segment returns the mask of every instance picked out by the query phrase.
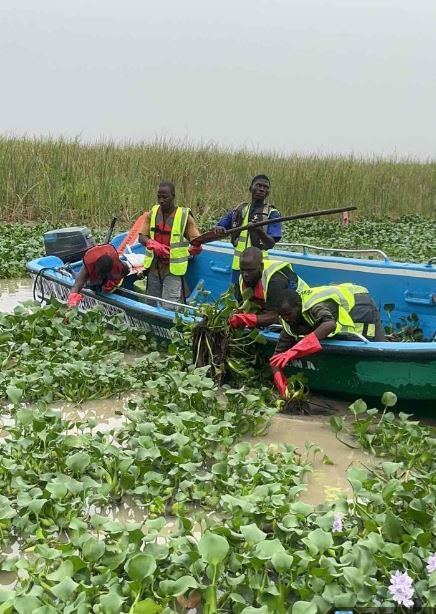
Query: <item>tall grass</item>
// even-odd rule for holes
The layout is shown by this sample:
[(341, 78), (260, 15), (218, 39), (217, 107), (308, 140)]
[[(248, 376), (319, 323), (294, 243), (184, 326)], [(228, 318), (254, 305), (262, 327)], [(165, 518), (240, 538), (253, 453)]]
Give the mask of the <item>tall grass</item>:
[(359, 209), (359, 217), (396, 217), (409, 213), (433, 216), (436, 210), (436, 165), (434, 161), (422, 162), (410, 159), (403, 160), (372, 158), (284, 155), (276, 153), (250, 153), (246, 151), (223, 151), (214, 146), (195, 147), (185, 144), (158, 141), (152, 144), (112, 143), (83, 144), (75, 140), (33, 139), (0, 137), (0, 219), (4, 221), (47, 221), (53, 224), (87, 223), (96, 226), (106, 225), (113, 214), (117, 214), (121, 221), (127, 222), (155, 203), (156, 186), (162, 179), (175, 181), (179, 203), (189, 204), (200, 217), (218, 217), (220, 213), (247, 198), (249, 181), (254, 174), (265, 173), (270, 176), (272, 185), (271, 199), (282, 213), (355, 204)]

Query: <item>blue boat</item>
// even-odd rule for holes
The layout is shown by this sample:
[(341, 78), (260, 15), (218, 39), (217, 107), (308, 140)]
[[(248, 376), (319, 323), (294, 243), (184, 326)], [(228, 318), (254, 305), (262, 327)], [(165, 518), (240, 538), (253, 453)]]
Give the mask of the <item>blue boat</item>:
[[(414, 403), (436, 404), (436, 258), (432, 258), (427, 264), (401, 263), (389, 260), (385, 254), (377, 250), (358, 250), (361, 257), (343, 257), (344, 252), (357, 255), (357, 251), (325, 249), (306, 245), (285, 243), (270, 252), (270, 257), (292, 263), (295, 271), (311, 286), (349, 282), (366, 286), (379, 307), (384, 325), (399, 323), (412, 314), (416, 314), (425, 341), (415, 342), (400, 342), (396, 341), (370, 342), (358, 336), (352, 340), (329, 339), (322, 342), (323, 352), (291, 363), (287, 368), (288, 375), (301, 372), (306, 376), (310, 389), (333, 395), (378, 398), (387, 390), (394, 392), (413, 412), (416, 408)], [(165, 341), (171, 340), (178, 333), (173, 327), (176, 310), (183, 309), (189, 319), (197, 317), (195, 303), (201, 287), (211, 292), (207, 300), (216, 300), (230, 285), (233, 248), (229, 242), (217, 241), (203, 245), (203, 252), (189, 263), (186, 279), (189, 288), (188, 307), (154, 299), (144, 302), (144, 294), (134, 291), (135, 275), (128, 276), (122, 289), (113, 294), (104, 294), (85, 289), (80, 309), (85, 310), (99, 304), (108, 313), (122, 313), (128, 326), (139, 327)], [(36, 293), (41, 300), (53, 297), (65, 302), (74, 280), (61, 260), (54, 256), (44, 256), (28, 263), (27, 268), (36, 281)], [(267, 341), (267, 356), (272, 354), (279, 335), (277, 326), (262, 331)], [(133, 259), (143, 252), (143, 247), (137, 243), (132, 249)], [(112, 243), (116, 248), (125, 236), (124, 232), (113, 239)], [(73, 264), (73, 270), (78, 272), (81, 262)]]

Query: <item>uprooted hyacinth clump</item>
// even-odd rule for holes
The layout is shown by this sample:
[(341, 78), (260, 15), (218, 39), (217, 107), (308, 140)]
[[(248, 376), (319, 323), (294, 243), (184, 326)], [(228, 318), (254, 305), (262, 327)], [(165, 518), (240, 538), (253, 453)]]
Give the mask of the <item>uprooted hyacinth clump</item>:
[[(10, 421), (4, 425), (0, 449), (0, 537), (2, 545), (1, 570), (18, 574), (14, 587), (0, 591), (0, 612), (24, 614), (77, 613), (181, 613), (195, 607), (200, 613), (273, 614), (328, 612), (332, 608), (396, 607), (400, 605), (436, 606), (435, 440), (430, 429), (410, 421), (403, 413), (397, 419), (389, 409), (395, 404), (394, 395), (384, 395), (382, 414), (358, 401), (351, 408), (351, 420), (333, 421), (336, 432), (347, 429), (369, 452), (388, 454), (389, 460), (371, 468), (351, 469), (349, 477), (354, 497), (316, 508), (298, 500), (313, 456), (321, 451), (310, 444), (302, 454), (292, 446), (251, 446), (240, 439), (262, 433), (276, 410), (267, 406), (263, 390), (217, 388), (204, 369), (187, 368), (178, 355), (159, 354), (146, 338), (131, 336), (116, 319), (106, 340), (104, 332), (107, 323), (98, 311), (77, 322), (75, 314), (63, 328), (64, 308), (50, 306), (37, 313), (21, 312), (2, 318), (2, 361), (16, 360), (17, 378), (2, 382), (2, 394), (9, 396)], [(93, 345), (75, 381), (85, 395), (92, 391), (92, 381), (85, 378), (92, 361), (103, 363), (106, 354), (140, 344), (146, 354), (139, 364), (117, 365), (124, 377), (135, 378), (137, 399), (127, 402), (120, 426), (104, 433), (94, 421), (67, 420), (44, 403), (30, 409), (22, 399), (43, 397), (53, 383), (62, 391), (65, 373), (56, 371), (62, 361), (76, 360), (75, 353), (89, 346)], [(128, 501), (143, 510), (144, 522), (124, 523), (110, 518), (109, 512)], [(49, 351), (46, 367), (54, 380), (40, 384), (40, 378), (27, 384), (33, 360), (43, 374), (36, 356)], [(20, 556), (8, 555), (8, 547), (18, 541)], [(166, 528), (168, 516), (176, 516), (176, 531)], [(62, 354), (56, 368), (50, 369), (50, 360), (56, 361), (54, 347)], [(105, 390), (117, 391), (110, 381)]]

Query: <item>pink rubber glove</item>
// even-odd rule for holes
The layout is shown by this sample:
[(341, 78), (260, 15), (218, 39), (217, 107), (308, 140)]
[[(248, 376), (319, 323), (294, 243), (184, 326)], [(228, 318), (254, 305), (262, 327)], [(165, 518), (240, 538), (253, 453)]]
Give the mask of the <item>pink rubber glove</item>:
[(194, 257), (200, 254), (202, 250), (202, 246), (200, 245), (190, 245), (190, 247), (188, 249), (190, 255)]
[(80, 293), (76, 293), (72, 292), (73, 293), (70, 293), (67, 299), (67, 306), (68, 308), (72, 308), (78, 306), (82, 298), (82, 296)]
[(286, 366), (290, 360), (296, 359), (322, 351), (322, 347), (318, 339), (314, 333), (307, 335), (300, 341), (287, 351), (273, 355), (273, 356), (270, 360), (270, 365), (273, 367), (282, 368)]
[(282, 398), (286, 398), (287, 388), (288, 381), (283, 372), (283, 371), (279, 370), (275, 372), (273, 376), (274, 384), (279, 393)]
[(149, 239), (146, 243), (146, 248), (149, 250), (153, 250), (158, 258), (162, 258), (167, 259), (170, 257), (170, 250), (169, 246), (163, 244), (158, 242), (153, 239)]
[(255, 328), (257, 325), (257, 317), (255, 314), (245, 313), (237, 313), (232, 316), (228, 319), (228, 323), (231, 328), (237, 328), (242, 327)]

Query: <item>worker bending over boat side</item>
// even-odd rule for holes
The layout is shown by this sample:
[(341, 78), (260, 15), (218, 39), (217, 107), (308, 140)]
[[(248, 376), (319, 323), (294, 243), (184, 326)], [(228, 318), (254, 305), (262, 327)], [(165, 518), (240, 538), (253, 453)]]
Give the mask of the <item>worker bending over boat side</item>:
[(277, 300), (277, 309), (283, 329), (270, 362), (273, 372), (275, 385), (282, 397), (286, 396), (287, 380), (282, 369), (291, 361), (322, 351), (321, 340), (338, 335), (345, 336), (349, 333), (359, 333), (368, 339), (381, 342), (384, 337), (379, 311), (366, 288), (349, 283), (335, 285), (309, 288), (300, 294), (292, 289), (283, 290)]
[(271, 249), (282, 237), (281, 223), (275, 223), (274, 219), (280, 218), (280, 213), (274, 206), (266, 202), (270, 189), (270, 181), (267, 176), (261, 174), (254, 177), (251, 182), (249, 189), (251, 196), (251, 203), (242, 203), (230, 211), (219, 220), (214, 230), (217, 236), (223, 235), (225, 231), (259, 221), (272, 220), (267, 226), (249, 229), (231, 235), (231, 239), (235, 248), (232, 266), (232, 281), (237, 287), (239, 278), (240, 266), (240, 257), (246, 248), (253, 246), (265, 251)]
[(291, 263), (269, 259), (265, 260), (262, 251), (256, 247), (249, 247), (243, 251), (240, 260), (240, 274), (239, 283), (235, 290), (235, 297), (241, 305), (248, 298), (251, 304), (256, 305), (261, 309), (261, 313), (236, 313), (229, 318), (229, 325), (234, 328), (241, 327), (247, 327), (251, 328), (267, 326), (280, 322), (277, 310), (277, 299), (283, 290), (293, 288), (301, 291), (309, 286), (293, 271)]
[(110, 244), (105, 244), (92, 247), (86, 251), (83, 257), (83, 264), (72, 288), (67, 300), (67, 305), (70, 307), (78, 306), (82, 298), (80, 291), (85, 287), (105, 293), (111, 293), (121, 286), (125, 277), (130, 271), (129, 265), (121, 260), (116, 249)]
[(175, 185), (170, 182), (161, 182), (158, 188), (157, 197), (158, 205), (153, 206), (152, 211), (146, 213), (143, 227), (139, 235), (139, 241), (145, 248), (144, 269), (148, 271), (148, 278), (146, 291), (147, 295), (177, 302), (185, 298), (185, 287), (182, 282), (187, 270), (189, 256), (198, 255), (201, 251), (201, 246), (190, 246), (189, 242), (200, 235), (199, 231), (189, 208), (175, 206)]

